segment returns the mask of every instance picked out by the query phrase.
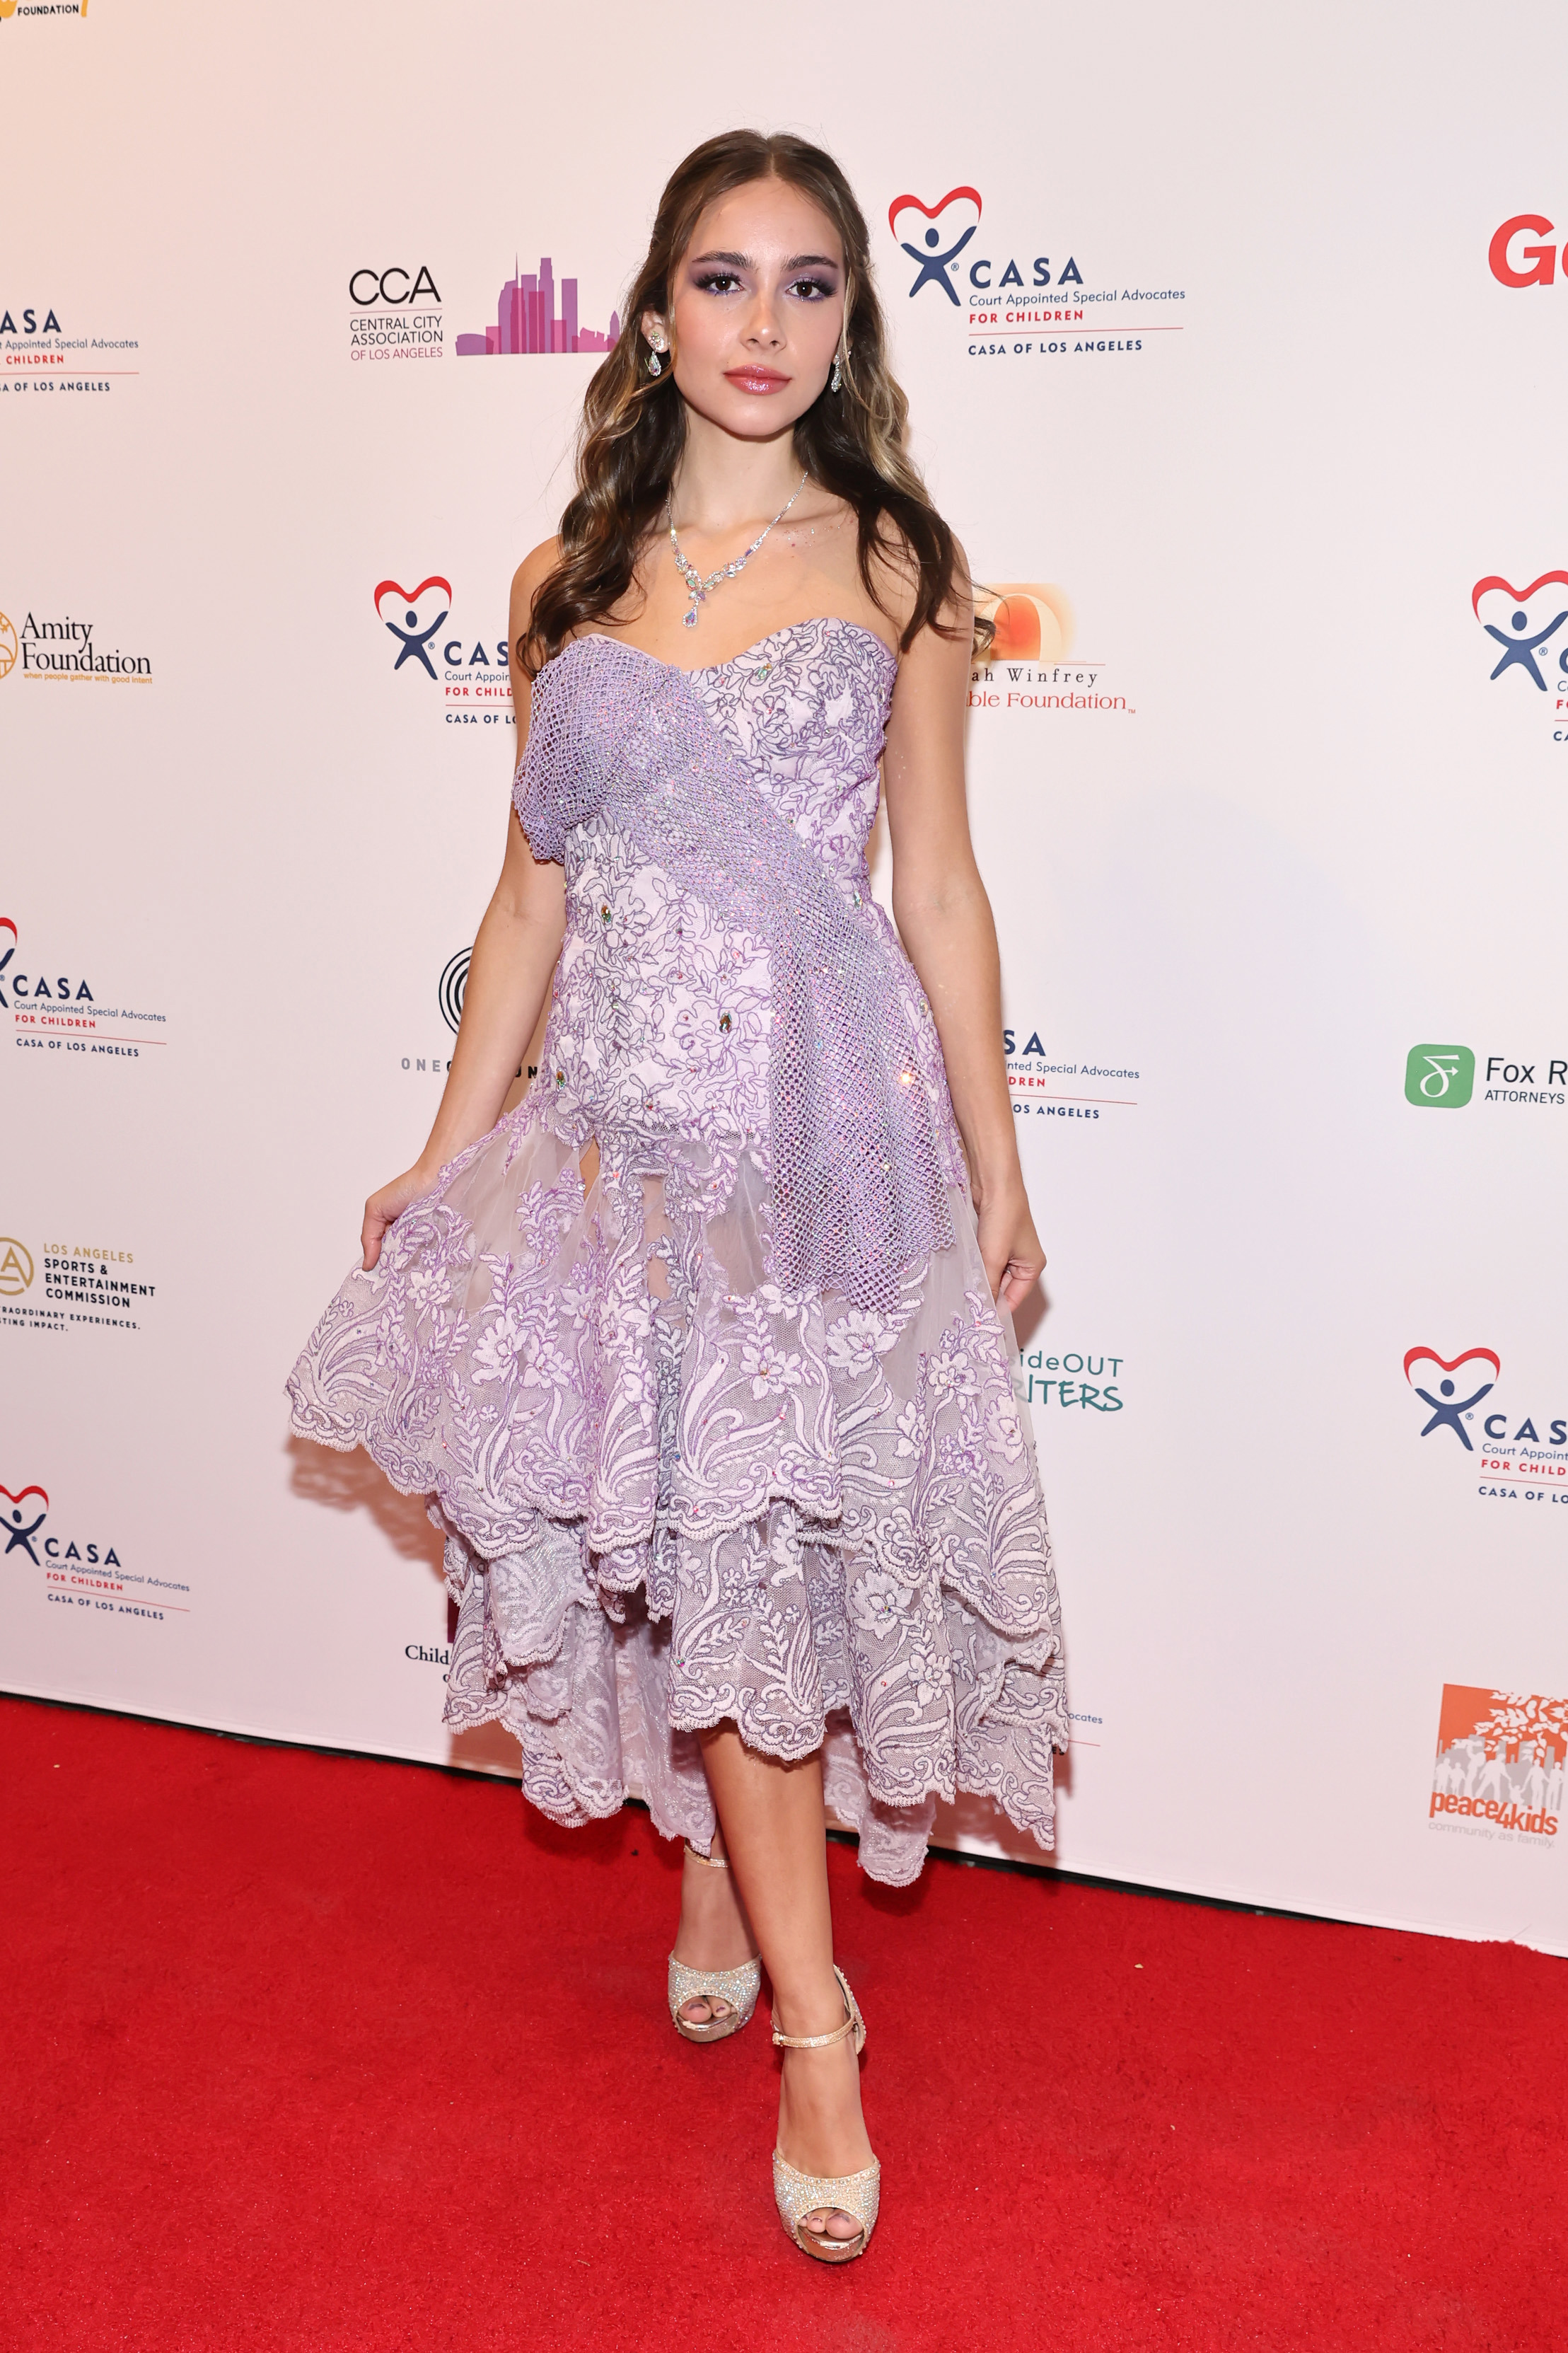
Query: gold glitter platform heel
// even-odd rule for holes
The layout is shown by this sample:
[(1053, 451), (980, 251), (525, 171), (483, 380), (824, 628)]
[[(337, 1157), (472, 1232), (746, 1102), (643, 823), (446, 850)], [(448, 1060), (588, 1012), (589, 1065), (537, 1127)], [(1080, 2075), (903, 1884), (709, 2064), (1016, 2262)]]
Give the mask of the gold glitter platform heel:
[[(879, 2205), (880, 2167), (876, 2158), (869, 2167), (847, 2177), (829, 2178), (811, 2177), (792, 2167), (774, 2147), (773, 2183), (779, 2214), (786, 2232), (805, 2253), (821, 2262), (838, 2264), (864, 2254), (876, 2222)], [(852, 2037), (857, 2057), (864, 2049), (867, 2031), (858, 2006), (844, 1974), (835, 1966), (834, 1974), (844, 1998), (847, 2015), (843, 2025), (829, 2034), (795, 2038), (779, 2032), (775, 2018), (772, 2039), (775, 2046), (796, 2049), (827, 2048)], [(823, 2209), (847, 2212), (861, 2225), (856, 2238), (837, 2241), (806, 2229), (803, 2217)]]
[[(679, 1962), (672, 1953), (668, 1959), (668, 2005), (672, 2021), (681, 2037), (696, 2043), (717, 2042), (741, 2031), (752, 2018), (760, 1994), (761, 1963), (756, 1957), (731, 1969), (717, 1971), (699, 1970)], [(727, 2013), (700, 2023), (685, 2020), (679, 2013), (688, 2002), (699, 1999), (727, 2003)], [(721, 1859), (702, 1856), (688, 1843), (685, 1851), (706, 1868), (729, 1869)]]

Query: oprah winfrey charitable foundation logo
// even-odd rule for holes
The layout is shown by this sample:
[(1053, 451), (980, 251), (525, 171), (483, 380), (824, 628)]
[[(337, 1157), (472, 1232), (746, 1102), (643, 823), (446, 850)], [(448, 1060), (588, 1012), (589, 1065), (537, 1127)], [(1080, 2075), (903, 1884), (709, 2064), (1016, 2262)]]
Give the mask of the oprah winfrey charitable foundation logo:
[(416, 687), (437, 686), (446, 725), (476, 729), (514, 724), (506, 638), (492, 642), (467, 632), (456, 618), (453, 586), (445, 576), (432, 575), (409, 588), (392, 577), (378, 582), (374, 591), (374, 610), (391, 641), (390, 670)]
[(961, 353), (969, 359), (1014, 362), (1137, 355), (1152, 346), (1154, 336), (1182, 332), (1182, 322), (1168, 314), (1186, 301), (1184, 289), (1110, 282), (1085, 269), (1057, 230), (1037, 219), (988, 220), (980, 190), (961, 183), (930, 204), (920, 194), (906, 192), (892, 198), (888, 216), (890, 237), (910, 267), (907, 298), (922, 301), (926, 318), (945, 318)]
[(1563, 1410), (1543, 1410), (1542, 1398), (1526, 1390), (1522, 1404), (1504, 1395), (1500, 1354), (1489, 1347), (1471, 1347), (1447, 1360), (1428, 1345), (1407, 1350), (1404, 1361), (1405, 1378), (1424, 1412), (1417, 1435), (1435, 1442), (1440, 1454), (1475, 1477), (1477, 1496), (1489, 1502), (1568, 1507), (1568, 1400), (1561, 1400)]
[(992, 624), (993, 635), (985, 651), (972, 667), (967, 707), (973, 711), (1043, 720), (1135, 715), (1136, 707), (1113, 685), (1105, 661), (1075, 655), (1076, 619), (1066, 591), (1052, 583), (1025, 582), (984, 586), (976, 598), (976, 612)]
[(1563, 1807), (1565, 1757), (1568, 1754), (1568, 1700), (1477, 1687), (1444, 1685), (1427, 1820), (1436, 1827), (1502, 1842), (1545, 1847), (1558, 1836)]

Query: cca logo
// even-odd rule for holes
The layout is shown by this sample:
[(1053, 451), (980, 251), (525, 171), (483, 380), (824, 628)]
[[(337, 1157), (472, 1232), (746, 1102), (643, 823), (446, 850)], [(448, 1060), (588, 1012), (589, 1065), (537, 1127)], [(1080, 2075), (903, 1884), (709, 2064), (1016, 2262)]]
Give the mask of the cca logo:
[[(394, 306), (408, 304), (424, 297), (438, 304), (442, 299), (426, 267), (421, 265), (411, 283), (407, 269), (395, 265), (378, 273), (371, 269), (357, 269), (348, 281), (351, 299), (358, 307), (369, 307), (380, 301)], [(396, 290), (392, 281), (401, 281), (401, 290)]]
[(34, 1278), (35, 1267), (33, 1258), (24, 1244), (15, 1238), (0, 1236), (0, 1297), (18, 1297), (29, 1288)]
[(1407, 1057), (1405, 1088), (1406, 1101), (1418, 1107), (1462, 1108), (1472, 1101), (1476, 1055), (1467, 1046), (1423, 1044), (1412, 1047)]

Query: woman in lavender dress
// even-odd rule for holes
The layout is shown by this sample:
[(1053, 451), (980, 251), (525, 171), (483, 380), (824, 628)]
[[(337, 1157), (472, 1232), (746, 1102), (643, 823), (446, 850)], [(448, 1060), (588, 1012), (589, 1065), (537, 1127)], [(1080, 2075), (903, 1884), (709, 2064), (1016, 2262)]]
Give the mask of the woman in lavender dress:
[[(612, 1813), (631, 1788), (688, 1851), (668, 1989), (672, 2022), (689, 2041), (720, 2041), (748, 2023), (766, 1965), (784, 2058), (773, 2179), (784, 2227), (808, 2254), (844, 2262), (869, 2243), (880, 2181), (859, 2106), (860, 2013), (833, 1963), (823, 1804), (858, 1829), (862, 1866), (894, 1885), (919, 1873), (937, 1796), (980, 1792), (1048, 1845), (1054, 1749), (1066, 1744), (1056, 1594), (1031, 1437), (1016, 1399), (1011, 1314), (1044, 1266), (1019, 1168), (1003, 1060), (995, 933), (966, 828), (962, 728), (975, 622), (965, 564), (904, 452), (905, 400), (889, 373), (863, 217), (832, 159), (796, 139), (733, 132), (696, 150), (666, 188), (623, 335), (588, 389), (575, 498), (515, 579), (510, 629), (519, 729), (528, 727), (500, 879), (476, 940), (448, 1085), (423, 1155), (366, 1204), (362, 1261), (323, 1316), (289, 1383), (297, 1430), (330, 1446), (363, 1445), (402, 1491), (429, 1494), (459, 1613), (445, 1715), (458, 1728), (499, 1718), (520, 1740), (526, 1798), (568, 1825)], [(887, 797), (897, 932), (869, 894), (865, 852), (881, 789)], [(542, 1061), (517, 1109), (499, 1114), (549, 994)]]

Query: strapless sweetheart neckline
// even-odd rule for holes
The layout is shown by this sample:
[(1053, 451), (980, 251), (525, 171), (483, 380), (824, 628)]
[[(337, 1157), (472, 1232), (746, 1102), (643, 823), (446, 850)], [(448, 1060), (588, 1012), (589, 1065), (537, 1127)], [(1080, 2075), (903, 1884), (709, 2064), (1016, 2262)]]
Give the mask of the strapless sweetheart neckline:
[(560, 660), (576, 646), (600, 641), (625, 647), (643, 659), (686, 678), (710, 676), (735, 667), (761, 652), (763, 649), (800, 631), (828, 627), (864, 638), (896, 670), (899, 659), (874, 631), (837, 616), (821, 616), (784, 624), (724, 660), (687, 670), (668, 662), (626, 639), (603, 632), (588, 632), (569, 641), (552, 660)]

